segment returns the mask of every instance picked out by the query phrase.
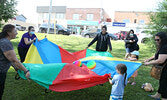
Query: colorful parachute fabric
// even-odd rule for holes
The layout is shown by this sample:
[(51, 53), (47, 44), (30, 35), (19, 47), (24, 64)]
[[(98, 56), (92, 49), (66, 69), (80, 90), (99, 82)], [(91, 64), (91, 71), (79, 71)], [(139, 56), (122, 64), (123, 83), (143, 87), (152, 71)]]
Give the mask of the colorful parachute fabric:
[[(126, 65), (128, 69), (128, 70), (127, 74), (129, 78), (141, 65), (141, 63), (137, 62), (133, 62), (120, 59), (113, 58), (111, 54), (108, 52), (99, 52), (92, 50), (87, 49), (72, 53), (69, 52), (65, 50), (59, 46), (49, 41), (45, 38), (44, 40), (38, 41), (32, 44), (27, 54), (26, 58), (24, 62), (24, 66), (30, 71), (31, 75), (30, 79), (31, 79), (40, 85), (43, 86), (48, 89), (55, 91), (62, 92), (69, 91), (86, 88), (89, 87), (104, 83), (108, 81), (109, 73), (112, 76), (116, 74), (116, 70), (115, 68), (117, 64), (122, 63)], [(96, 65), (94, 69), (88, 69), (85, 65), (90, 61), (95, 61)], [(79, 60), (84, 64), (81, 68), (72, 63)], [(19, 75), (23, 78), (25, 79), (25, 74), (21, 71), (19, 71)]]
[[(25, 67), (29, 70), (31, 74), (30, 79), (34, 81), (40, 85), (43, 86), (48, 89), (59, 92), (63, 92), (75, 90), (86, 88), (97, 85), (98, 84), (102, 84), (108, 81), (109, 74), (102, 75), (98, 75), (92, 71), (90, 70), (85, 66), (79, 67), (71, 63), (65, 64), (59, 63), (55, 63), (53, 64), (24, 64)], [(26, 79), (23, 71), (19, 71), (19, 74), (21, 78)]]
[(131, 75), (142, 65), (140, 62), (132, 62), (128, 60), (124, 60), (116, 58), (106, 57), (99, 57), (91, 56), (93, 57), (89, 57), (81, 59), (81, 60), (83, 64), (87, 64), (88, 61), (92, 60), (96, 62), (96, 66), (93, 70), (92, 68), (92, 71), (99, 75), (110, 74), (111, 74), (111, 77), (113, 77), (116, 73), (117, 75), (116, 70), (116, 66), (121, 63), (126, 65), (127, 67), (127, 76), (128, 78), (132, 76)]
[(79, 59), (91, 56), (99, 56), (112, 57), (112, 55), (108, 52), (99, 52), (92, 50), (87, 49), (80, 51), (72, 53), (69, 52), (65, 50), (59, 46), (47, 40), (49, 39), (46, 38), (40, 41), (37, 41), (33, 44), (31, 46), (28, 52), (25, 60), (24, 63), (29, 63), (40, 64), (57, 63), (71, 63)]

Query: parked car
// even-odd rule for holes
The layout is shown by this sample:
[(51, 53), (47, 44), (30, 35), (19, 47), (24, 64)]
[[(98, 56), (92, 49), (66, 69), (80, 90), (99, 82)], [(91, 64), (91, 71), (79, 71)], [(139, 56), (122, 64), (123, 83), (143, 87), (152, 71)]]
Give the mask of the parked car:
[(20, 31), (25, 31), (26, 29), (26, 27), (16, 24), (17, 25), (15, 25), (17, 30)]
[[(90, 29), (81, 33), (82, 36), (88, 38), (93, 38), (102, 31), (100, 30), (102, 29)], [(113, 40), (118, 40), (118, 37), (115, 35), (111, 33), (109, 33), (110, 38)]]
[(144, 43), (149, 40), (149, 39), (153, 36), (147, 33), (152, 30), (146, 29), (142, 29), (142, 30), (136, 33), (136, 34), (138, 38), (138, 42), (140, 43)]
[(128, 32), (129, 31), (121, 31), (117, 33), (115, 33), (113, 34), (117, 36), (119, 40), (124, 40)]
[(94, 38), (97, 34), (101, 32), (101, 29), (98, 29), (94, 28), (92, 29), (88, 29), (88, 30), (81, 33), (82, 36), (88, 38)]
[(109, 33), (109, 35), (112, 41), (113, 40), (118, 40), (118, 37), (115, 35), (111, 33)]
[[(56, 34), (70, 35), (71, 34), (71, 30), (64, 28), (62, 25), (56, 24)], [(39, 29), (39, 33), (47, 33), (48, 25), (47, 23), (44, 23), (40, 25)], [(50, 32), (48, 33), (54, 34), (55, 33), (54, 31), (55, 27), (54, 24), (51, 24), (50, 27)]]

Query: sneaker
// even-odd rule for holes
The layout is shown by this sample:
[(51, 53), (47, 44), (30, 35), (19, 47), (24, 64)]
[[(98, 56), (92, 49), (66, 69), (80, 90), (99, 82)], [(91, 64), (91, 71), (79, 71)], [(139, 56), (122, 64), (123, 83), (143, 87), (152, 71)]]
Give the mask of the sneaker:
[(137, 83), (134, 82), (130, 85), (135, 85)]
[(128, 84), (132, 82), (130, 81), (127, 82)]

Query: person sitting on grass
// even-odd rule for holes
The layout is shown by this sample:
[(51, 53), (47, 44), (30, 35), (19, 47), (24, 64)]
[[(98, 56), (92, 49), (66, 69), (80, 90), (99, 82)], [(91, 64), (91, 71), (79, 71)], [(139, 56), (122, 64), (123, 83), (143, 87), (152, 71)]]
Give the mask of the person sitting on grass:
[(116, 66), (116, 70), (118, 74), (119, 75), (114, 75), (113, 79), (111, 80), (109, 77), (109, 83), (112, 84), (112, 89), (111, 93), (110, 98), (109, 100), (122, 100), (123, 99), (124, 89), (127, 84), (127, 68), (125, 64), (119, 64)]
[[(132, 52), (131, 55), (127, 60), (133, 61), (137, 61), (139, 57), (139, 52), (135, 50), (135, 51)], [(131, 85), (135, 85), (136, 84), (135, 80), (135, 76), (136, 78), (138, 73), (137, 74), (137, 69), (134, 73), (129, 79), (128, 83), (133, 83)], [(133, 82), (131, 80), (133, 77)]]

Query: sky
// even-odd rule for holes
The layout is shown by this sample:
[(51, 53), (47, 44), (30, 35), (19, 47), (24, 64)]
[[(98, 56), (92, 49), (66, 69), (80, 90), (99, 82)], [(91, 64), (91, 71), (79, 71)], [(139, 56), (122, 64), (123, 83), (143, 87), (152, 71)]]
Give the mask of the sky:
[[(113, 20), (114, 16), (114, 12), (117, 11), (152, 11), (156, 9), (158, 5), (159, 2), (163, 0), (52, 0), (52, 6), (67, 6), (67, 8), (104, 8), (104, 9)], [(27, 22), (37, 24), (38, 18), (38, 14), (37, 16), (36, 10), (37, 6), (49, 6), (50, 4), (50, 0), (16, 0), (17, 2), (17, 4), (16, 9), (18, 10), (18, 14), (22, 14), (27, 18)]]

